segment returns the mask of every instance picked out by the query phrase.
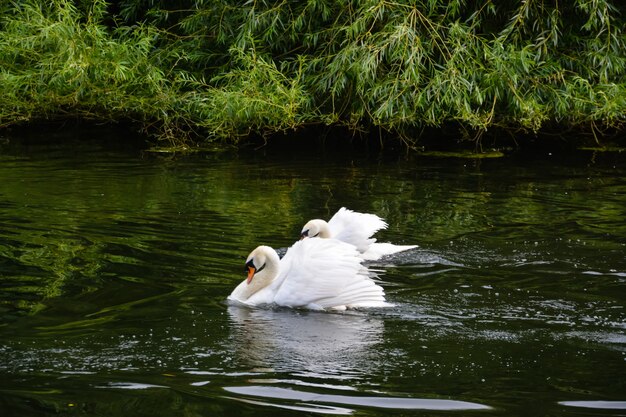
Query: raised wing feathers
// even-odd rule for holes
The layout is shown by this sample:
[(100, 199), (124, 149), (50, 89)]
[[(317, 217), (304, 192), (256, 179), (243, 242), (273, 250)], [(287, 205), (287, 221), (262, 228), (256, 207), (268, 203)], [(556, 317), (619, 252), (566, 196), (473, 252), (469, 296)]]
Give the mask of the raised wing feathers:
[(369, 246), (377, 240), (371, 236), (379, 230), (387, 228), (387, 223), (377, 216), (373, 214), (356, 212), (342, 207), (328, 222), (329, 226), (334, 238), (353, 245), (362, 253), (368, 250)]

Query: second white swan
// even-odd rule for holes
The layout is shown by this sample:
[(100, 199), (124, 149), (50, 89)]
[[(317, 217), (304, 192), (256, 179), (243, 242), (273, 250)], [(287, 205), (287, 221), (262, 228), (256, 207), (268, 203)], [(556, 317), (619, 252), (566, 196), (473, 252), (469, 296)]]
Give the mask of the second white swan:
[(375, 238), (371, 237), (378, 231), (387, 228), (387, 224), (383, 219), (378, 216), (373, 214), (355, 212), (343, 207), (327, 222), (321, 219), (317, 219), (311, 220), (304, 225), (301, 232), (301, 238), (313, 237), (328, 238), (336, 239), (350, 244), (356, 247), (364, 260), (377, 260), (384, 256), (403, 251), (417, 247), (417, 245), (397, 245), (389, 243), (377, 243)]

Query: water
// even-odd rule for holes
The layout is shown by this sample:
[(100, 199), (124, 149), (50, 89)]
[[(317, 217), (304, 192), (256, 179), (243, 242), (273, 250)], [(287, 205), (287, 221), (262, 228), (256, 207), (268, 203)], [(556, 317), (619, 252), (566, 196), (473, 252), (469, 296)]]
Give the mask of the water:
[[(427, 415), (552, 416), (626, 415), (626, 154), (590, 153), (526, 155), (480, 161), (319, 151), (279, 152), (272, 150), (227, 151), (175, 157), (142, 152), (130, 146), (107, 145), (90, 131), (59, 141), (5, 139), (0, 156), (0, 408), (1, 416), (76, 416), (335, 415)], [(418, 249), (370, 264), (395, 308), (330, 313), (280, 309), (247, 309), (226, 305), (225, 296), (243, 279), (245, 256), (260, 243), (283, 249), (293, 243), (306, 219), (328, 218), (341, 206), (382, 215), (390, 224), (379, 240), (420, 245)]]

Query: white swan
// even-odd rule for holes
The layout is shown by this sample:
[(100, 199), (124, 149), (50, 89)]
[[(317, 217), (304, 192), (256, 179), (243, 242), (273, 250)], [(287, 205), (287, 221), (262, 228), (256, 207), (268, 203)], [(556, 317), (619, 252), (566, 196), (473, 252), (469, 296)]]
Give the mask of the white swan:
[(301, 307), (318, 310), (325, 309), (345, 310), (346, 308), (367, 307), (382, 307), (390, 305), (385, 302), (384, 290), (366, 275), (368, 271), (362, 267), (359, 255), (353, 246), (333, 239), (307, 239), (296, 242), (281, 260), (275, 250), (267, 246), (260, 246), (250, 253), (246, 261), (248, 277), (234, 289), (228, 298), (229, 301), (253, 306), (276, 304), (280, 306)]
[(396, 245), (389, 243), (376, 243), (376, 239), (371, 236), (379, 230), (387, 228), (387, 224), (383, 219), (378, 216), (373, 214), (355, 212), (343, 207), (327, 222), (321, 219), (314, 219), (306, 223), (301, 232), (301, 238), (311, 237), (332, 238), (348, 243), (356, 247), (364, 260), (377, 260), (384, 256), (403, 251), (417, 247), (417, 245)]

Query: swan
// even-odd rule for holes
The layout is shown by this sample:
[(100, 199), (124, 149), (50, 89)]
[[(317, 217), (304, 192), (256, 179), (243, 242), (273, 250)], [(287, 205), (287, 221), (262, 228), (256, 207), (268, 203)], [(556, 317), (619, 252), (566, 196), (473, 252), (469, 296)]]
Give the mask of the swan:
[(358, 252), (353, 246), (334, 239), (306, 239), (295, 242), (288, 250), (281, 260), (276, 251), (268, 246), (259, 246), (251, 252), (246, 261), (247, 279), (241, 282), (228, 297), (228, 301), (250, 306), (275, 305), (295, 308), (300, 307), (316, 310), (344, 310), (348, 308), (369, 307), (382, 307), (390, 305), (385, 300), (383, 288), (378, 285), (368, 276)]
[(311, 220), (304, 225), (301, 232), (301, 239), (309, 237), (332, 238), (348, 243), (356, 247), (364, 260), (378, 260), (383, 256), (411, 249), (417, 247), (417, 245), (397, 245), (389, 243), (376, 243), (376, 239), (371, 236), (381, 229), (386, 229), (388, 225), (383, 219), (378, 216), (373, 214), (356, 212), (343, 207), (327, 222), (321, 219), (317, 219)]

